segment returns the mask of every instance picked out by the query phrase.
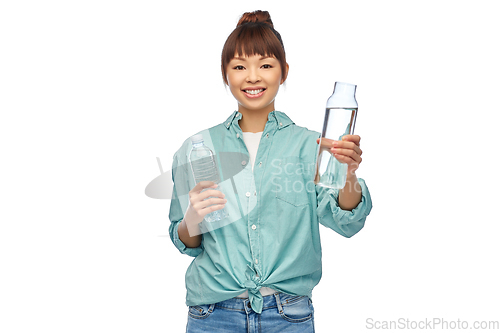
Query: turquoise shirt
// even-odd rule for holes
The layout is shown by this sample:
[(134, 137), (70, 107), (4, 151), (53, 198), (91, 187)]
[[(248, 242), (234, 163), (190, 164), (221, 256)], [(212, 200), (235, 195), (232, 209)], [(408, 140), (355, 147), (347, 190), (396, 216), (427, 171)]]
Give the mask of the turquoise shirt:
[(215, 153), (221, 178), (220, 189), (227, 197), (226, 207), (229, 217), (217, 223), (201, 222), (200, 227), (203, 233), (201, 245), (195, 248), (187, 248), (178, 237), (178, 226), (183, 218), (189, 203), (189, 192), (195, 185), (188, 160), (192, 144), (188, 138), (174, 155), (172, 172), (174, 187), (169, 216), (171, 223), (169, 230), (171, 239), (180, 252), (195, 257), (186, 271), (185, 281), (187, 290), (186, 302), (188, 306), (214, 303), (235, 297), (248, 290), (252, 308), (259, 314), (262, 310), (262, 297), (258, 289), (264, 286), (289, 294), (312, 296), (312, 290), (319, 283), (322, 273), (322, 256), (320, 240), (319, 223), (346, 237), (351, 237), (361, 230), (372, 207), (369, 191), (363, 179), (358, 179), (362, 189), (362, 200), (352, 211), (341, 210), (338, 204), (338, 191), (318, 186), (313, 183), (318, 149), (317, 139), (321, 134), (296, 125), (282, 112), (276, 111), (270, 112), (260, 141), (253, 171), (249, 161), (249, 156), (238, 121), (243, 117), (236, 110), (225, 122), (201, 132), (206, 145)]

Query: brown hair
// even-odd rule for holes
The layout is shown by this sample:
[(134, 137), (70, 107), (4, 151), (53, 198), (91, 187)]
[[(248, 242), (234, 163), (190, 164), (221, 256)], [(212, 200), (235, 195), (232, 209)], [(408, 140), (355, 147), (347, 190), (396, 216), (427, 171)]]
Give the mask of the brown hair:
[(258, 55), (275, 57), (280, 63), (282, 75), (282, 80), (286, 79), (286, 57), (283, 43), (280, 34), (274, 28), (270, 15), (267, 11), (258, 11), (244, 13), (240, 19), (234, 31), (230, 34), (225, 43), (222, 51), (221, 64), (222, 75), (224, 81), (228, 86), (227, 77), (227, 67), (230, 61), (234, 58), (236, 54), (249, 56)]

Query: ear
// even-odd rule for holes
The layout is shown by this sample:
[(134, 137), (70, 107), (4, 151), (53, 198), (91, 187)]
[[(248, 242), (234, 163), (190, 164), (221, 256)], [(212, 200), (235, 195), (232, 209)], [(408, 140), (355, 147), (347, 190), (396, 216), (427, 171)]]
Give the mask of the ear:
[(282, 85), (286, 80), (288, 75), (289, 67), (288, 63), (286, 63), (286, 65), (285, 76), (282, 78), (281, 83)]

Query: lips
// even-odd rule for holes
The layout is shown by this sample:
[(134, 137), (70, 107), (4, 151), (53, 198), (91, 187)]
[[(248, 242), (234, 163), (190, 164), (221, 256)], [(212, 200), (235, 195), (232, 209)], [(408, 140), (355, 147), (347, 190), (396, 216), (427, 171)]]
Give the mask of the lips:
[(266, 89), (262, 87), (249, 87), (245, 89), (243, 89), (244, 94), (249, 98), (257, 98), (263, 95)]

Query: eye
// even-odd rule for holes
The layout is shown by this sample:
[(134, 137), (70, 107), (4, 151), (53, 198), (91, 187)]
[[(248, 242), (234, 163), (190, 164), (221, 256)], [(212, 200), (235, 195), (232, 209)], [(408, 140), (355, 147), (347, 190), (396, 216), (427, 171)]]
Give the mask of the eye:
[(264, 64), (262, 67), (266, 69), (272, 68), (272, 65), (268, 64)]
[(242, 70), (245, 68), (243, 66), (239, 65), (237, 66), (236, 66), (232, 69), (238, 70)]

